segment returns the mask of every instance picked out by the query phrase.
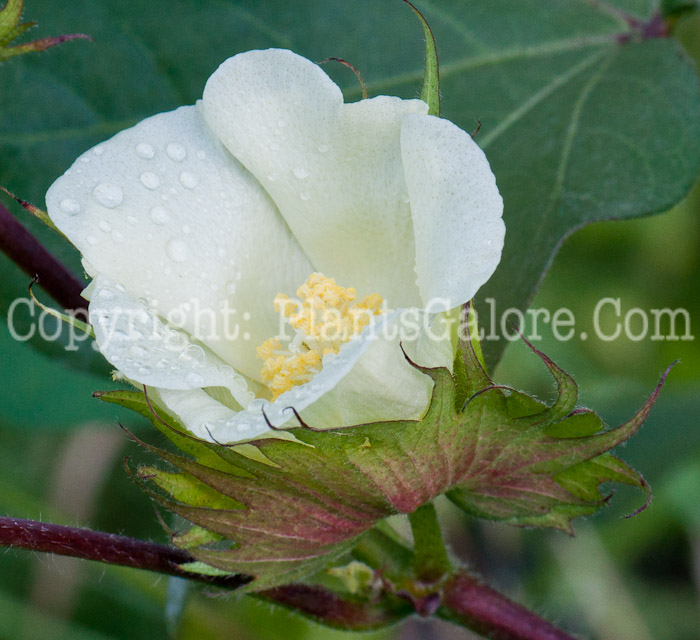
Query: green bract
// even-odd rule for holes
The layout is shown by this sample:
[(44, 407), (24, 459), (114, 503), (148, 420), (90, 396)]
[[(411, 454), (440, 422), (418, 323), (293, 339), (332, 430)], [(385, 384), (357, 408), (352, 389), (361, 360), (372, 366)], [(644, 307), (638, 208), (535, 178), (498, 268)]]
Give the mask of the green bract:
[(137, 471), (142, 480), (156, 486), (148, 490), (157, 501), (197, 526), (173, 542), (187, 547), (201, 562), (228, 573), (244, 573), (258, 577), (251, 589), (290, 582), (317, 570), (350, 549), (381, 519), (397, 513), (410, 513), (444, 492), (455, 504), (473, 515), (514, 524), (557, 528), (572, 533), (571, 518), (595, 512), (608, 501), (598, 485), (612, 480), (649, 490), (642, 476), (607, 451), (628, 439), (642, 425), (659, 389), (631, 420), (610, 430), (593, 411), (576, 408), (578, 390), (572, 378), (535, 349), (555, 378), (560, 394), (550, 407), (521, 392), (491, 383), (469, 341), (459, 352), (452, 375), (447, 368), (416, 368), (435, 382), (430, 407), (423, 420), (379, 422), (316, 432), (311, 424), (291, 430), (297, 441), (267, 439), (252, 442), (258, 453), (195, 440), (168, 416), (155, 414), (142, 393), (116, 392), (101, 394), (103, 400), (129, 407), (150, 418), (156, 427), (189, 456), (184, 457), (141, 443), (177, 469), (172, 472), (144, 466)]

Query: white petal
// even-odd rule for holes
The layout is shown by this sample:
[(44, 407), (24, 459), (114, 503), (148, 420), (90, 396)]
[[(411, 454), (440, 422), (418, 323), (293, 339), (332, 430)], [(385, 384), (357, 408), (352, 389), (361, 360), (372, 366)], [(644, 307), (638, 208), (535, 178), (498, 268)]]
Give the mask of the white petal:
[(418, 284), (424, 306), (435, 312), (453, 308), (469, 300), (494, 272), (500, 260), (505, 231), (502, 219), (503, 203), (485, 155), (468, 134), (450, 122), (433, 116), (409, 115), (403, 119), (401, 131), (402, 158), (411, 204), (415, 237)]
[(255, 395), (247, 389), (246, 380), (208, 349), (194, 343), (186, 333), (168, 326), (120, 287), (101, 274), (93, 282), (93, 288), (89, 311), (89, 319), (94, 328), (96, 340), (102, 354), (128, 379), (146, 385), (181, 391), (209, 387), (224, 387), (230, 390), (235, 400), (243, 407), (247, 406)]
[(224, 424), (218, 423), (215, 438), (221, 442), (235, 442), (242, 438), (241, 433), (265, 433), (268, 421), (277, 427), (288, 427), (295, 422), (292, 406), (309, 425), (315, 428), (331, 428), (358, 424), (366, 422), (421, 418), (428, 407), (432, 385), (430, 378), (418, 371), (406, 361), (400, 346), (404, 345), (409, 356), (425, 366), (443, 366), (451, 368), (453, 355), (449, 334), (439, 335), (437, 340), (429, 344), (423, 326), (425, 314), (417, 310), (399, 310), (378, 320), (372, 330), (367, 329), (358, 337), (343, 345), (337, 357), (324, 359), (323, 368), (310, 382), (293, 388), (279, 396), (274, 402), (256, 399), (245, 410), (232, 415)]
[(419, 100), (403, 100), (384, 96), (345, 105), (341, 91), (317, 65), (286, 50), (268, 50), (242, 53), (224, 62), (210, 78), (203, 94), (203, 114), (212, 129), (228, 148), (255, 175), (269, 193), (317, 271), (336, 278), (341, 285), (355, 287), (361, 296), (375, 292), (385, 297), (393, 307), (421, 305), (415, 281), (415, 255), (411, 216), (401, 163), (400, 126), (405, 113), (427, 113), (427, 105)]
[(47, 194), (48, 212), (56, 224), (80, 250), (92, 274), (101, 273), (124, 286), (134, 298), (145, 298), (156, 314), (167, 317), (213, 349), (219, 356), (253, 379), (259, 375), (261, 364), (255, 353), (255, 346), (279, 330), (271, 302), (278, 292), (293, 292), (313, 269), (271, 201), (254, 177), (237, 162), (209, 131), (196, 107), (185, 107), (149, 118), (82, 155), (65, 175), (56, 181)]
[(228, 443), (259, 437), (271, 430), (264, 422), (257, 424), (258, 430), (253, 429), (250, 425), (236, 420), (237, 413), (216, 400), (201, 389), (186, 391), (175, 391), (167, 389), (157, 389), (161, 401), (166, 408), (177, 417), (186, 428), (197, 437), (211, 442)]

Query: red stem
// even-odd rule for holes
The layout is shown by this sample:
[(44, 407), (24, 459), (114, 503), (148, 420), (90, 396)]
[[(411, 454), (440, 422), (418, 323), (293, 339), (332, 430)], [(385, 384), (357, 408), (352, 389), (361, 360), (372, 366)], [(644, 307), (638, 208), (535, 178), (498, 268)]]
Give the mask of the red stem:
[(545, 620), (464, 572), (460, 572), (451, 578), (444, 587), (442, 605), (438, 613), (442, 617), (467, 627), (493, 640), (575, 640), (572, 636), (560, 630)]
[(217, 586), (235, 588), (250, 582), (251, 578), (247, 576), (214, 577), (188, 573), (182, 570), (181, 565), (195, 560), (187, 551), (119, 535), (23, 519), (0, 517), (0, 546), (13, 547), (68, 556), (157, 572), (180, 577), (185, 577)]
[[(196, 560), (188, 551), (119, 535), (23, 519), (0, 517), (0, 546), (19, 548), (62, 555), (151, 571), (193, 580), (217, 587), (236, 589), (250, 582), (252, 578), (246, 575), (208, 576), (186, 572), (180, 565)], [(409, 613), (404, 602), (385, 598), (373, 603), (345, 600), (337, 594), (318, 586), (291, 584), (255, 593), (257, 597), (294, 609), (327, 625), (345, 629), (362, 630), (376, 628), (395, 622)]]
[(68, 310), (87, 310), (87, 301), (82, 298), (80, 294), (85, 286), (67, 268), (48, 251), (41, 244), (26, 228), (17, 221), (7, 208), (0, 204), (0, 249), (32, 278), (37, 278), (41, 287), (63, 307)]

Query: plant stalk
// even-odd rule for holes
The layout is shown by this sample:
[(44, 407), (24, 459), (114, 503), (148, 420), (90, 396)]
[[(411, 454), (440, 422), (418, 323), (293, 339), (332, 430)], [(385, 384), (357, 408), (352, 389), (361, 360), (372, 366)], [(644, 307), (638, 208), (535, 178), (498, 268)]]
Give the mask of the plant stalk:
[(464, 626), (492, 640), (575, 640), (573, 636), (566, 633), (522, 606), (512, 601), (464, 571), (460, 571), (449, 579), (443, 589), (442, 605), (436, 613), (439, 617)]
[(27, 274), (38, 281), (39, 285), (59, 304), (67, 310), (87, 310), (87, 301), (79, 295), (85, 286), (56, 258), (21, 224), (17, 220), (6, 207), (0, 204), (0, 249)]

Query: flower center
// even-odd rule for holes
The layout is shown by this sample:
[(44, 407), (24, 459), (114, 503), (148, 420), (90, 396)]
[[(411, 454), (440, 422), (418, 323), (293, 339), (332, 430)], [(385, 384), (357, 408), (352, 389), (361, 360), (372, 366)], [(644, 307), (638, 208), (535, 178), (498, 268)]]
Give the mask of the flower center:
[(294, 338), (270, 338), (257, 347), (257, 354), (264, 362), (261, 372), (262, 379), (272, 393), (274, 399), (295, 386), (304, 384), (320, 371), (324, 363), (337, 354), (341, 346), (361, 333), (374, 316), (381, 314), (382, 297), (375, 293), (358, 302), (355, 288), (345, 288), (336, 284), (335, 280), (320, 273), (312, 273), (306, 281), (297, 291), (298, 300), (293, 300), (283, 294), (278, 294), (274, 300), (274, 310), (282, 315), (295, 332)]

